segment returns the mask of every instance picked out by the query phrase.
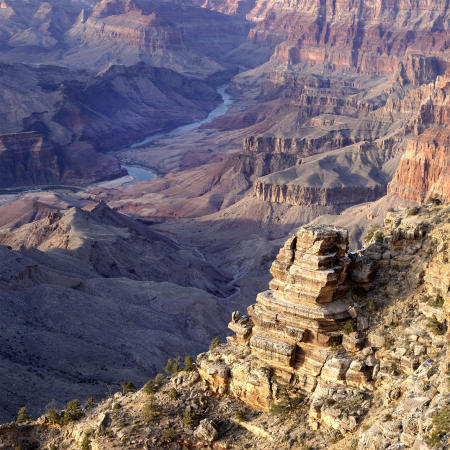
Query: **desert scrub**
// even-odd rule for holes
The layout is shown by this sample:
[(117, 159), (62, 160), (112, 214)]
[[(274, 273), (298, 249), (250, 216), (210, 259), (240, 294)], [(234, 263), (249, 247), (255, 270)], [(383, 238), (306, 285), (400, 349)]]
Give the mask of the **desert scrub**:
[(430, 447), (435, 448), (444, 448), (445, 444), (447, 443), (448, 435), (450, 432), (450, 405), (445, 405), (434, 411), (432, 419), (433, 429), (429, 435), (425, 436), (425, 440)]
[(382, 242), (384, 236), (382, 231), (378, 225), (376, 225), (371, 228), (367, 233), (364, 239), (364, 244), (367, 246), (373, 238), (374, 238), (376, 242)]
[(370, 314), (375, 314), (378, 310), (378, 308), (375, 301), (373, 299), (369, 301), (366, 308), (367, 312), (372, 313)]
[(355, 319), (351, 318), (353, 319), (349, 319), (345, 324), (343, 328), (343, 333), (347, 335), (348, 335), (356, 331), (356, 323)]
[(162, 439), (166, 442), (170, 443), (173, 442), (176, 438), (176, 433), (174, 428), (172, 427), (168, 427), (164, 429), (162, 435)]
[(190, 372), (195, 370), (196, 368), (196, 366), (191, 356), (186, 356), (184, 362), (184, 371)]
[(77, 399), (70, 401), (67, 403), (65, 408), (63, 414), (62, 420), (64, 424), (68, 424), (69, 422), (79, 420), (84, 415), (79, 401), (80, 400)]
[(173, 400), (177, 399), (179, 396), (179, 395), (178, 391), (174, 388), (172, 387), (169, 392), (169, 398)]
[(148, 424), (154, 423), (157, 417), (161, 413), (159, 404), (156, 401), (152, 396), (149, 401), (144, 407), (142, 411), (142, 418), (145, 423)]
[(443, 335), (445, 332), (445, 328), (444, 323), (439, 322), (435, 315), (433, 315), (433, 317), (428, 319), (427, 327), (433, 334), (438, 335)]
[(195, 428), (199, 423), (200, 419), (199, 415), (196, 414), (189, 411), (185, 411), (183, 415), (181, 420), (183, 424), (191, 428)]
[(238, 410), (235, 415), (237, 420), (240, 422), (247, 422), (248, 420), (246, 415), (244, 411), (242, 410)]
[(121, 409), (122, 406), (121, 405), (119, 402), (117, 402), (113, 404), (112, 408), (113, 410), (117, 410)]
[(180, 364), (180, 360), (178, 356), (176, 359), (170, 358), (168, 360), (165, 367), (164, 366), (164, 371), (170, 375), (175, 375), (183, 370)]
[(444, 298), (440, 295), (439, 294), (433, 299), (434, 298), (430, 298), (427, 300), (427, 304), (433, 307), (442, 307), (444, 304)]
[(24, 406), (20, 408), (17, 415), (16, 423), (20, 424), (29, 422), (33, 421), (33, 419), (28, 413), (28, 407), (26, 406)]
[(136, 388), (134, 384), (131, 382), (122, 382), (121, 385), (123, 394), (132, 393), (136, 392)]
[(408, 208), (407, 207), (406, 213), (408, 216), (417, 215), (419, 213), (420, 209), (421, 208), (417, 206), (413, 206)]
[(164, 375), (160, 374), (157, 374), (155, 378), (150, 380), (144, 385), (143, 390), (145, 393), (151, 395), (159, 391), (159, 390), (162, 386), (164, 382)]
[(91, 448), (91, 438), (94, 434), (95, 432), (92, 428), (85, 433), (85, 434), (81, 442), (81, 450), (90, 450)]
[(218, 347), (221, 343), (219, 338), (215, 337), (216, 338), (213, 338), (210, 344), (209, 351), (213, 350)]

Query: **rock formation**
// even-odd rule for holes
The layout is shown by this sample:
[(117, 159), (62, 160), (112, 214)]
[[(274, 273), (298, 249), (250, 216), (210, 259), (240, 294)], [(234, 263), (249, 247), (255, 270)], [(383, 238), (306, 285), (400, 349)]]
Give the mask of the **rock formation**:
[(43, 137), (36, 132), (24, 132), (20, 133), (0, 134), (0, 187), (8, 187), (32, 185), (45, 185), (57, 183), (60, 179), (62, 171), (62, 159), (51, 144), (45, 141)]

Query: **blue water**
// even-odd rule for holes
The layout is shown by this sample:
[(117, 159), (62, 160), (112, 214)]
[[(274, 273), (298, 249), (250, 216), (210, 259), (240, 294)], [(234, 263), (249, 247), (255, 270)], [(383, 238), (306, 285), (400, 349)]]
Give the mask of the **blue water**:
[(167, 137), (172, 135), (181, 134), (185, 132), (192, 131), (207, 123), (211, 122), (218, 117), (226, 113), (228, 109), (232, 103), (232, 99), (230, 95), (225, 92), (228, 87), (228, 84), (217, 88), (217, 92), (222, 98), (222, 103), (209, 113), (207, 117), (203, 120), (194, 122), (189, 124), (178, 127), (169, 132), (157, 134), (148, 137), (141, 141), (131, 145), (130, 148), (134, 149), (156, 141), (164, 137)]
[(133, 180), (123, 184), (122, 186), (128, 186), (133, 184), (137, 182), (145, 181), (149, 181), (155, 178), (156, 174), (151, 170), (138, 167), (121, 164), (121, 167), (127, 170), (129, 175), (133, 177)]

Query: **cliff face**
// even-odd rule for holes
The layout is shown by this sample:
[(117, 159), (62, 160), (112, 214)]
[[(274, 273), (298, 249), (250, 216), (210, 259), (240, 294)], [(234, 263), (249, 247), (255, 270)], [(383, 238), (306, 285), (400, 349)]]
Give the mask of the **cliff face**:
[(399, 61), (405, 53), (421, 53), (437, 55), (446, 49), (448, 41), (447, 24), (444, 19), (447, 6), (443, 1), (430, 3), (426, 1), (414, 2), (400, 0), (389, 3), (378, 1), (371, 3), (361, 1), (355, 2), (323, 2), (317, 1), (279, 2), (275, 4), (271, 2), (257, 1), (254, 9), (246, 16), (257, 23), (250, 34), (250, 38), (261, 45), (279, 45), (273, 57), (283, 64), (296, 64), (300, 62), (309, 64), (324, 63), (330, 64), (336, 68), (353, 69), (368, 73), (394, 71)]
[(401, 198), (422, 203), (431, 197), (437, 197), (445, 201), (450, 201), (450, 135), (449, 131), (445, 129), (432, 128), (425, 131), (425, 132), (409, 142), (408, 146), (402, 157), (398, 168), (393, 178), (388, 187), (388, 192), (397, 194)]
[(58, 183), (63, 172), (61, 157), (49, 143), (44, 141), (43, 137), (36, 132), (24, 132), (22, 133), (0, 134), (0, 187), (8, 187), (32, 185), (42, 185)]

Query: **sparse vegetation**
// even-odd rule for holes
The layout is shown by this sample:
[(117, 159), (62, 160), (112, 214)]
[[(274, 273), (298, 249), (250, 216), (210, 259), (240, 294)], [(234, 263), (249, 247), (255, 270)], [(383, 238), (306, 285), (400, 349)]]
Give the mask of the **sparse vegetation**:
[(164, 377), (162, 374), (158, 374), (154, 379), (151, 379), (144, 385), (143, 390), (145, 393), (151, 395), (159, 391), (164, 381)]
[(294, 396), (291, 396), (286, 388), (281, 388), (278, 395), (279, 401), (271, 405), (270, 410), (269, 410), (271, 414), (278, 416), (282, 418), (285, 418), (299, 406), (303, 401), (304, 397), (298, 395)]
[(375, 314), (378, 310), (378, 308), (375, 301), (372, 299), (368, 302), (367, 309), (366, 307), (368, 313)]
[(178, 391), (174, 388), (172, 387), (169, 392), (169, 398), (173, 400), (177, 399), (179, 396), (179, 395)]
[(200, 419), (199, 415), (196, 414), (189, 411), (185, 411), (182, 418), (182, 423), (187, 426), (191, 428), (195, 428), (199, 423)]
[(214, 337), (216, 338), (213, 338), (210, 344), (209, 351), (213, 350), (218, 347), (221, 343), (219, 338), (218, 337)]
[(160, 414), (160, 408), (153, 396), (148, 403), (144, 406), (142, 413), (142, 419), (143, 419), (145, 423), (150, 424), (154, 422), (159, 414)]
[(195, 365), (191, 356), (186, 356), (184, 362), (184, 370), (188, 372), (194, 371), (196, 369), (196, 365)]
[(425, 436), (425, 440), (430, 447), (435, 448), (444, 448), (445, 443), (447, 442), (448, 436), (450, 432), (450, 405), (445, 405), (435, 411), (432, 418), (433, 429), (432, 429), (431, 433)]
[(347, 321), (344, 326), (343, 331), (344, 334), (348, 335), (356, 331), (356, 323), (355, 319), (352, 318)]
[(445, 327), (444, 323), (439, 322), (439, 321), (434, 314), (431, 319), (430, 317), (428, 320), (427, 327), (433, 334), (438, 335), (443, 335), (445, 332)]
[(17, 415), (16, 423), (20, 424), (29, 422), (33, 421), (33, 419), (28, 413), (28, 407), (26, 406), (24, 406), (20, 408)]
[(137, 390), (135, 386), (132, 382), (122, 382), (121, 385), (123, 394), (133, 393)]
[(95, 404), (92, 396), (88, 398), (86, 402), (86, 406), (87, 408), (91, 408), (94, 407)]
[(439, 294), (433, 299), (434, 298), (429, 298), (427, 302), (427, 304), (433, 307), (442, 307), (444, 304), (444, 298), (440, 295)]
[(162, 436), (163, 440), (169, 443), (173, 442), (174, 441), (176, 437), (176, 433), (174, 428), (172, 427), (169, 427), (165, 428), (162, 434)]
[(237, 410), (235, 415), (238, 421), (241, 422), (247, 422), (248, 420), (245, 411), (241, 410)]
[(417, 215), (419, 213), (420, 209), (421, 208), (417, 206), (413, 206), (408, 208), (407, 207), (406, 213), (408, 216)]
[(83, 411), (82, 411), (80, 403), (78, 399), (74, 399), (76, 400), (69, 401), (66, 405), (65, 409), (64, 410), (62, 419), (64, 424), (66, 424), (72, 421), (75, 421), (80, 419), (83, 415)]
[(382, 231), (378, 225), (375, 225), (368, 231), (364, 239), (364, 245), (368, 245), (372, 239), (373, 237), (378, 242), (382, 242), (383, 240), (383, 236), (384, 236)]
[(122, 406), (121, 405), (119, 402), (115, 402), (117, 403), (114, 403), (112, 408), (113, 410), (117, 410), (121, 409)]
[(180, 360), (178, 356), (176, 359), (170, 358), (168, 360), (164, 369), (165, 372), (171, 375), (175, 375), (183, 370), (180, 364)]
[(436, 196), (428, 198), (427, 203), (437, 206), (442, 204), (442, 202), (440, 198)]
[(81, 440), (81, 450), (90, 450), (91, 448), (91, 435), (93, 434), (93, 430), (88, 432), (84, 435), (82, 442)]

